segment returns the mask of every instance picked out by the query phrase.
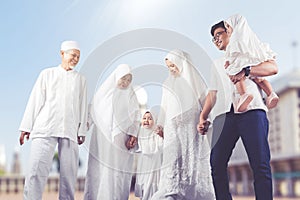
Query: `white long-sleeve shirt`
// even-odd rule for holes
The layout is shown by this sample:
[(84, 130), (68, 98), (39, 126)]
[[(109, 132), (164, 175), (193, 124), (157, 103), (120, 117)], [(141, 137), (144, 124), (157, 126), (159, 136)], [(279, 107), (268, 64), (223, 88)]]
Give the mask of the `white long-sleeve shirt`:
[(77, 142), (77, 136), (85, 136), (87, 129), (86, 125), (87, 123), (87, 94), (86, 79), (76, 71), (73, 70), (67, 71), (60, 66), (56, 67), (48, 68), (41, 72), (33, 88), (20, 126), (19, 130), (29, 132), (31, 138), (40, 137), (55, 137), (68, 138), (76, 142)]

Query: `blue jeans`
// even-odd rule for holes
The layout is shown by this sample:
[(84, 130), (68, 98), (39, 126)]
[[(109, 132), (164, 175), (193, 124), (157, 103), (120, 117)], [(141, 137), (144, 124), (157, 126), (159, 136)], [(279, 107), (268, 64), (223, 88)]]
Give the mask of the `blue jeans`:
[(256, 200), (273, 200), (272, 183), (272, 179), (270, 163), (270, 152), (268, 142), (268, 126), (269, 126), (265, 111), (261, 110), (251, 110), (245, 113), (239, 114), (235, 114), (231, 108), (231, 111), (225, 114), (219, 116), (214, 120), (213, 127), (213, 148), (212, 148), (210, 161), (212, 169), (213, 182), (217, 200), (231, 200), (232, 198), (229, 189), (229, 183), (227, 171), (228, 162), (236, 143), (240, 137), (246, 150), (249, 162), (253, 173), (254, 181), (254, 185)]

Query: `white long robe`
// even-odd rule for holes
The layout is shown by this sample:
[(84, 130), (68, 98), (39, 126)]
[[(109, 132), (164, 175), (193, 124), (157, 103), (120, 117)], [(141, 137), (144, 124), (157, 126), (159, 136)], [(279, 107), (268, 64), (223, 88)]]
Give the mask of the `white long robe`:
[(180, 50), (174, 50), (169, 53), (166, 58), (178, 67), (180, 75), (175, 77), (171, 75), (165, 80), (162, 97), (162, 110), (158, 118), (158, 124), (164, 127), (163, 161), (162, 163), (159, 190), (153, 195), (152, 200), (165, 200), (169, 199), (184, 200), (188, 199), (191, 200), (211, 200), (215, 199), (210, 169), (209, 159), (210, 149), (207, 137), (199, 135), (196, 128), (201, 107), (204, 103), (207, 88), (205, 82), (196, 69), (192, 64), (188, 54)]
[(138, 115), (140, 112), (136, 96), (131, 85), (126, 89), (118, 89), (117, 84), (118, 80), (125, 75), (130, 73), (130, 67), (127, 65), (119, 65), (104, 82), (97, 91), (91, 103), (91, 117), (94, 124), (92, 134), (89, 151), (89, 156), (84, 195), (84, 200), (96, 200), (100, 199), (111, 200), (127, 200), (130, 192), (131, 180), (133, 172), (133, 152), (127, 149), (125, 145), (126, 142), (130, 136), (137, 136), (140, 117)]
[(42, 137), (57, 137), (68, 138), (77, 143), (77, 136), (85, 136), (87, 130), (86, 126), (87, 120), (87, 96), (86, 81), (84, 77), (76, 71), (73, 70), (67, 71), (60, 66), (45, 69), (40, 74), (34, 86), (29, 99), (19, 130), (29, 132), (31, 138)]
[(136, 184), (135, 182), (135, 196), (140, 198), (146, 200), (150, 199), (154, 193), (158, 190), (158, 188), (160, 177), (160, 170), (161, 166), (162, 158), (163, 138), (156, 134), (154, 130), (141, 127), (138, 137), (138, 144), (139, 148), (136, 155), (137, 159)]
[(128, 138), (128, 135), (124, 134), (120, 135), (117, 143), (121, 146), (111, 142), (100, 129), (95, 126), (93, 126), (92, 134), (89, 151), (88, 166), (86, 177), (84, 196), (84, 200), (99, 200), (103, 199), (108, 200), (127, 200), (130, 192), (131, 181), (133, 172), (133, 153), (129, 152), (125, 147), (125, 142)]
[(67, 199), (73, 199), (75, 188), (76, 178), (78, 166), (78, 149), (77, 136), (83, 136), (86, 134), (87, 110), (87, 102), (86, 98), (87, 92), (85, 78), (76, 71), (67, 71), (60, 66), (48, 68), (41, 72), (32, 90), (20, 127), (20, 131), (30, 132), (30, 137), (33, 139), (31, 149), (29, 164), (29, 169), (26, 177), (24, 189), (24, 199), (41, 199), (42, 193), (48, 177), (55, 149), (58, 143), (59, 157), (61, 161), (60, 176), (60, 198)]

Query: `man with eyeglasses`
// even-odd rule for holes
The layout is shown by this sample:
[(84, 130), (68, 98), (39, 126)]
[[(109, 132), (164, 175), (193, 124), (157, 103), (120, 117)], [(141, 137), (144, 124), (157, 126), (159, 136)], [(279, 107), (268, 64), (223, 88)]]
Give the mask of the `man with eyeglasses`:
[[(250, 165), (253, 173), (255, 194), (257, 200), (269, 200), (273, 199), (272, 194), (272, 180), (270, 162), (270, 152), (268, 142), (268, 120), (266, 116), (267, 109), (262, 99), (260, 91), (255, 83), (250, 79), (245, 80), (248, 90), (254, 97), (249, 106), (249, 110), (243, 113), (235, 113), (233, 107), (233, 103), (236, 102), (236, 95), (234, 92), (233, 84), (229, 81), (235, 82), (249, 75), (262, 77), (272, 75), (277, 73), (277, 64), (273, 61), (263, 62), (256, 66), (252, 66), (251, 69), (245, 69), (229, 79), (224, 67), (225, 61), (225, 57), (214, 61), (213, 73), (214, 77), (202, 111), (199, 118), (198, 130), (201, 134), (205, 134), (210, 123), (208, 120), (209, 113), (215, 121), (213, 121), (212, 148), (210, 161), (211, 163), (213, 182), (217, 200), (231, 200), (232, 198), (229, 189), (229, 183), (227, 171), (228, 162), (231, 156), (233, 150), (240, 137), (246, 150)], [(229, 34), (227, 33), (223, 20), (211, 27), (212, 42), (220, 50), (225, 51), (230, 39)]]
[(78, 151), (78, 146), (84, 142), (87, 129), (87, 92), (86, 81), (84, 77), (73, 69), (79, 61), (80, 55), (80, 51), (78, 43), (74, 41), (66, 41), (61, 44), (61, 49), (60, 54), (62, 61), (60, 66), (44, 69), (40, 74), (33, 88), (19, 129), (21, 133), (19, 140), (21, 146), (24, 142), (24, 139), (32, 138), (31, 149), (29, 164), (29, 171), (26, 176), (24, 190), (24, 199), (28, 199), (33, 200), (42, 199), (42, 194), (44, 190), (51, 167), (55, 149), (58, 143), (58, 149), (60, 176), (59, 195), (59, 199), (74, 199), (75, 187), (79, 162)]

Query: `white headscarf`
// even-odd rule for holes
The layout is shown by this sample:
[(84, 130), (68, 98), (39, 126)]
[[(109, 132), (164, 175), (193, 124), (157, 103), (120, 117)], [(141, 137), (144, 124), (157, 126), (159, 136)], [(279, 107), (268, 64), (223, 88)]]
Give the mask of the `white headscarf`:
[(118, 134), (125, 133), (128, 135), (137, 135), (137, 130), (132, 130), (128, 128), (134, 123), (138, 123), (139, 119), (139, 105), (134, 91), (131, 84), (125, 89), (119, 89), (117, 86), (118, 80), (124, 76), (131, 73), (130, 67), (126, 64), (120, 64), (112, 73), (103, 83), (99, 88), (94, 97), (92, 101), (91, 108), (91, 116), (93, 121), (96, 125), (104, 134), (109, 140), (113, 142), (115, 138)]
[(177, 66), (180, 72), (180, 75), (176, 77), (170, 74), (164, 83), (162, 100), (161, 105), (162, 110), (163, 108), (164, 114), (161, 110), (158, 121), (158, 124), (163, 125), (165, 119), (171, 119), (182, 114), (197, 105), (201, 110), (204, 104), (207, 88), (204, 80), (196, 69), (192, 63), (189, 55), (181, 50), (174, 50), (169, 52), (165, 58), (167, 59)]
[(225, 56), (226, 60), (230, 62), (230, 66), (227, 68), (227, 72), (231, 75), (235, 75), (239, 72), (245, 67), (258, 64), (262, 62), (270, 60), (274, 60), (276, 56), (276, 53), (272, 51), (267, 43), (261, 42), (257, 36), (252, 30), (248, 24), (246, 19), (242, 15), (236, 14), (224, 21), (231, 26), (233, 30), (230, 39), (230, 41), (226, 48), (226, 52)]

